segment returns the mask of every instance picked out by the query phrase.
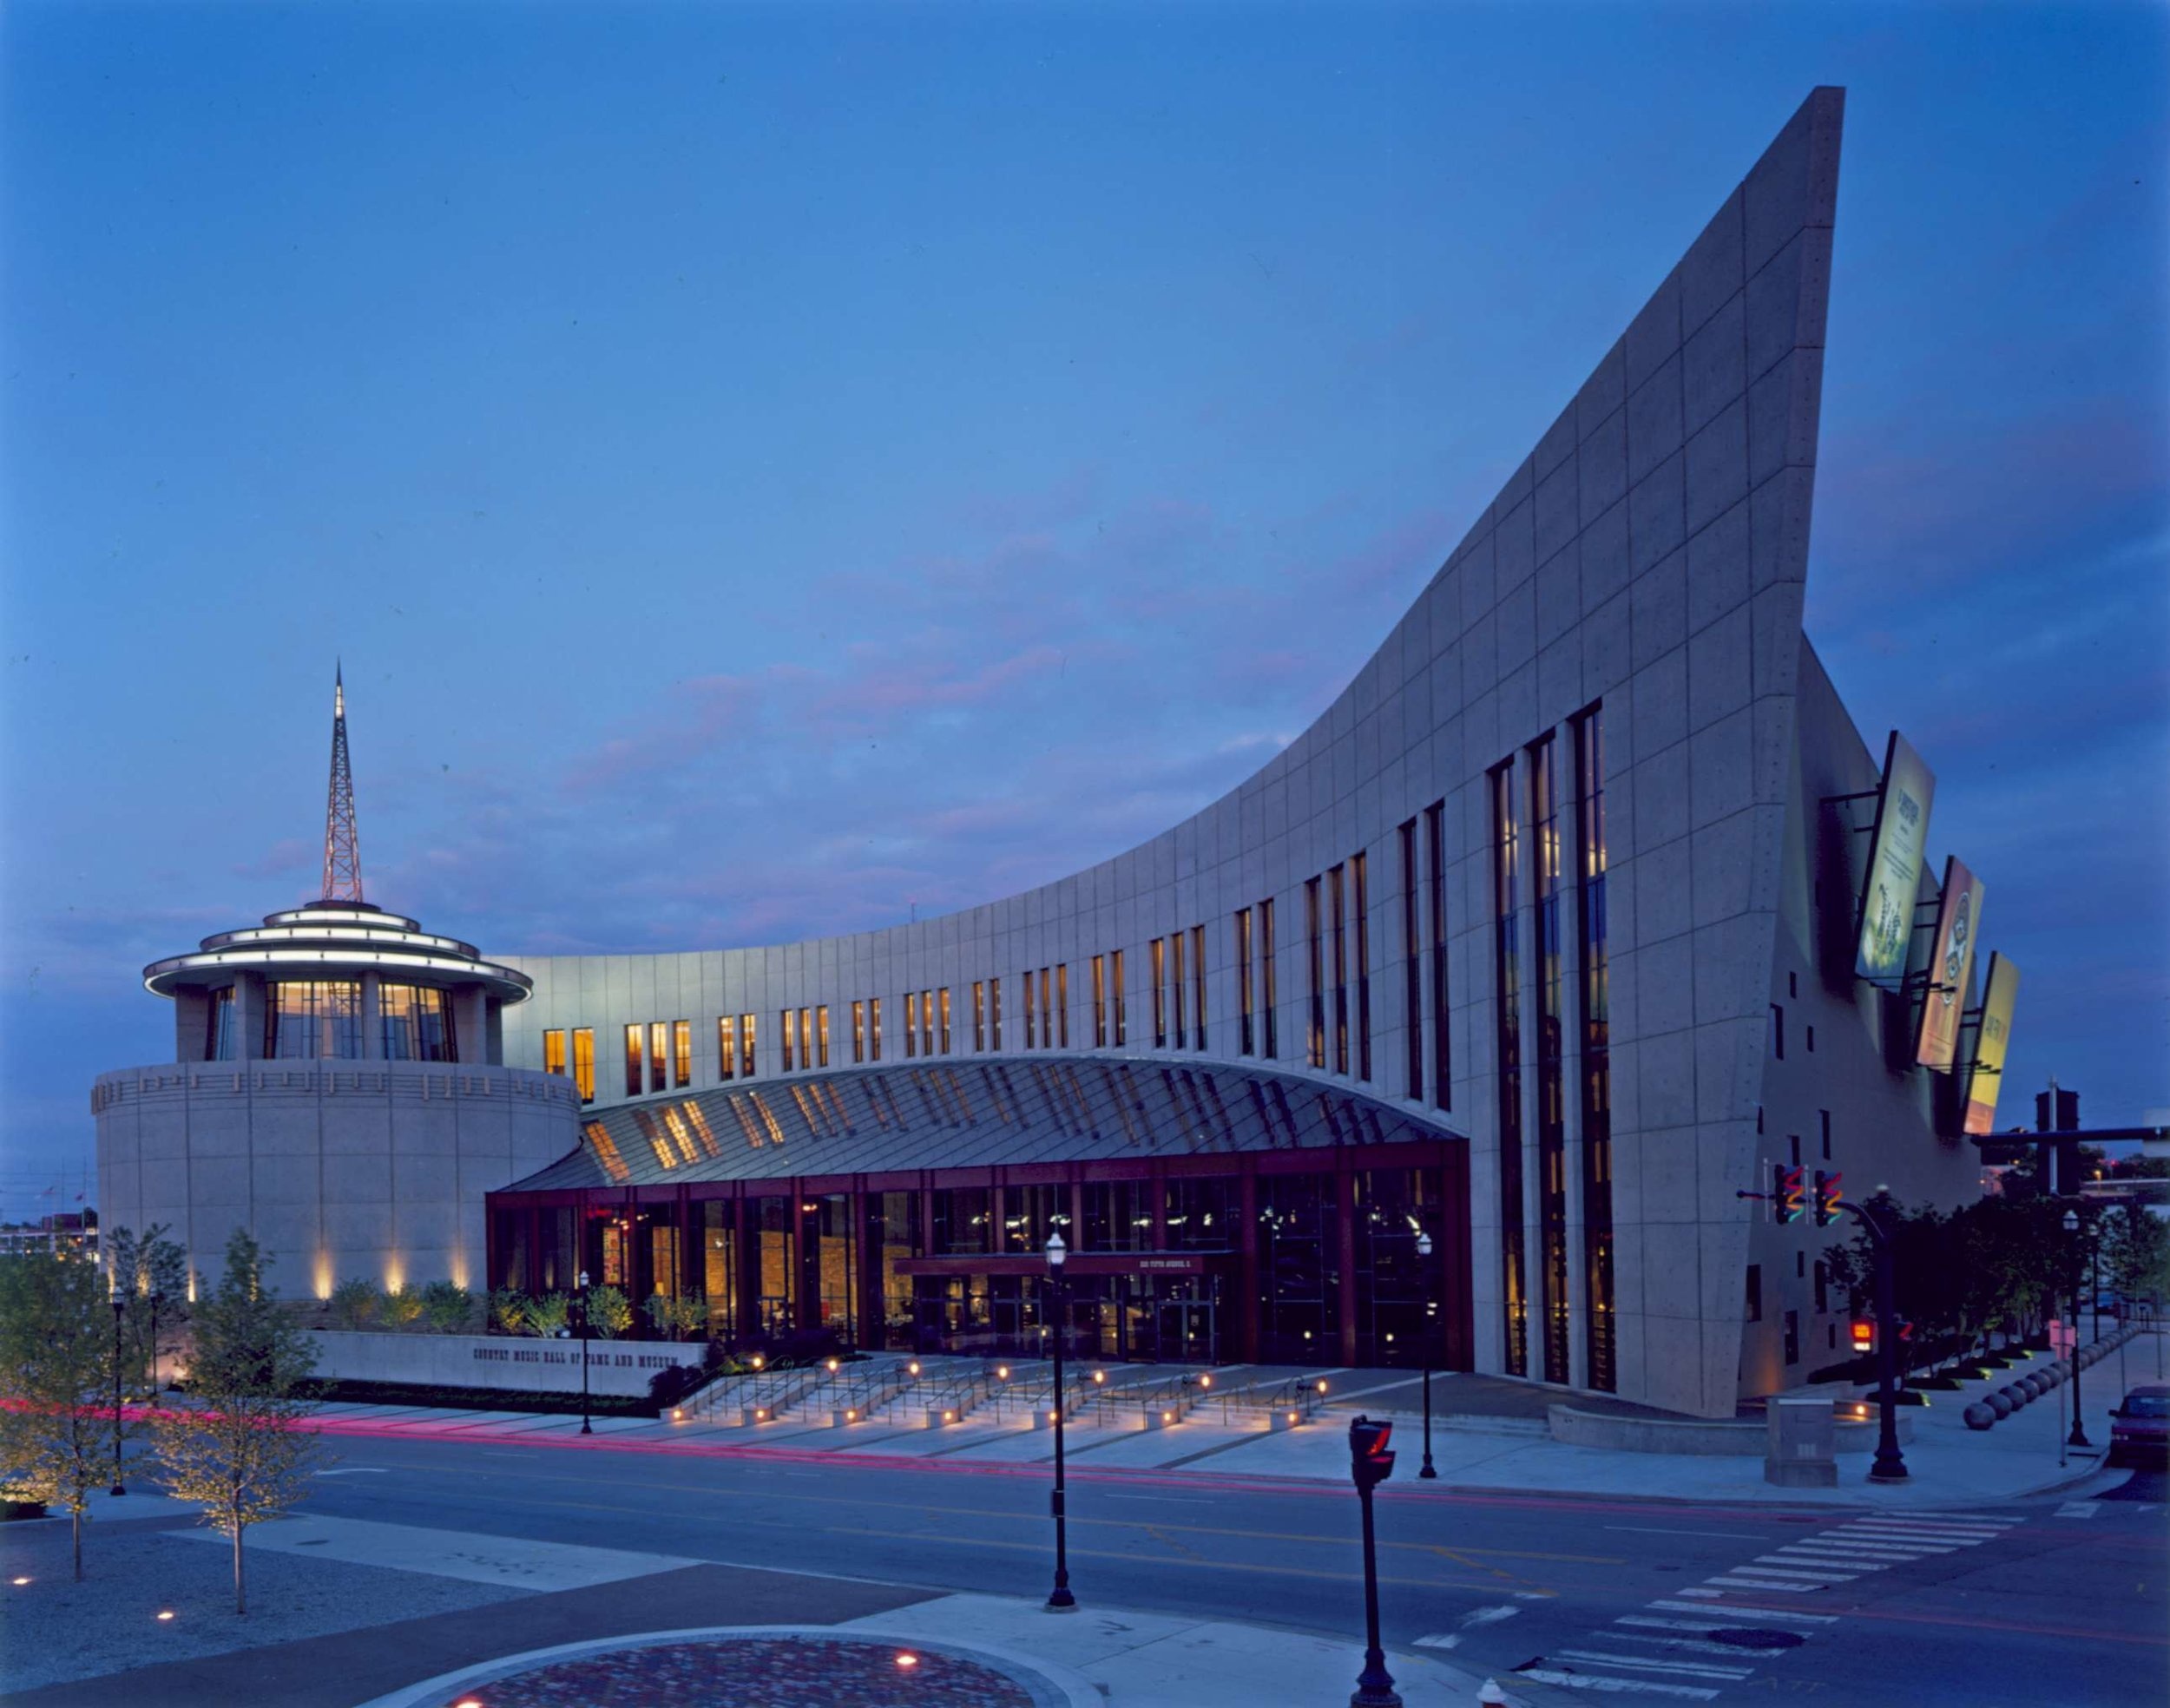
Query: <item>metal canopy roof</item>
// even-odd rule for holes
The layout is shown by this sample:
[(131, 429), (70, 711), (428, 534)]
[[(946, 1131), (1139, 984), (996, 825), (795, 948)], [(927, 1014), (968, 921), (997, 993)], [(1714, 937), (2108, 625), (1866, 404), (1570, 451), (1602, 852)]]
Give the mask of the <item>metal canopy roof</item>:
[(1029, 1057), (952, 1058), (797, 1074), (667, 1098), (652, 1097), (598, 1112), (585, 1122), (582, 1146), (554, 1164), (500, 1191), (523, 1192), (1296, 1149), (1464, 1138), (1443, 1124), (1334, 1083), (1227, 1064), (1048, 1052)]

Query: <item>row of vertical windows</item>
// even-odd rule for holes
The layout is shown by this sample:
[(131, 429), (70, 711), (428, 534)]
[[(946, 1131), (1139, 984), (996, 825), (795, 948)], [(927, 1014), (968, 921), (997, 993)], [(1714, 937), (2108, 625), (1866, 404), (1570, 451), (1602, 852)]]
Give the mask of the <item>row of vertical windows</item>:
[(826, 1068), (830, 1063), (829, 1009), (825, 1004), (815, 1008), (802, 1007), (795, 1010), (787, 1008), (779, 1011), (782, 1070)]
[(1024, 1041), (1026, 1048), (1069, 1048), (1067, 963), (1023, 972), (1023, 997)]
[(1332, 1072), (1345, 1075), (1351, 1073), (1353, 1008), (1353, 1064), (1358, 1079), (1371, 1079), (1368, 858), (1360, 852), (1305, 883), (1307, 963), (1310, 1015), (1307, 1050), (1308, 1065), (1322, 1070), (1328, 1067), (1328, 994), (1331, 990)]
[[(570, 1065), (579, 1100), (583, 1104), (594, 1102), (595, 1095), (595, 1075), (594, 1035), (592, 1028), (572, 1028)], [(546, 1073), (562, 1075), (568, 1073), (568, 1032), (563, 1028), (552, 1028), (543, 1032), (543, 1067)]]
[(1574, 721), (1579, 792), (1578, 811), (1580, 948), (1582, 976), (1581, 1146), (1588, 1385), (1603, 1392), (1617, 1387), (1613, 1270), (1612, 1172), (1610, 1134), (1608, 947), (1606, 897), (1608, 859), (1604, 810), (1602, 707), (1594, 705)]
[(1252, 908), (1239, 909), (1233, 916), (1238, 983), (1239, 1051), (1244, 1055), (1260, 1054), (1268, 1059), (1277, 1058), (1277, 971), (1275, 964), (1274, 903), (1266, 897)]
[(1120, 949), (1106, 955), (1094, 955), (1091, 962), (1092, 1003), (1094, 1015), (1094, 1048), (1124, 1048), (1127, 1042), (1127, 1015), (1124, 986), (1124, 954)]
[(1542, 1366), (1545, 1381), (1563, 1384), (1568, 1381), (1570, 1317), (1567, 1242), (1566, 1142), (1564, 1105), (1564, 1002), (1561, 909), (1562, 874), (1557, 743), (1549, 735), (1528, 749), (1529, 815), (1534, 863), (1533, 911), (1536, 1010), (1538, 1235), (1542, 1297)]
[(1003, 1048), (1002, 979), (996, 977), (983, 981), (975, 981), (972, 987), (973, 1050), (982, 1054), (990, 1048), (998, 1052)]
[(691, 1022), (683, 1020), (672, 1022), (631, 1023), (625, 1028), (625, 1084), (627, 1096), (636, 1096), (692, 1084)]
[(1148, 945), (1153, 989), (1152, 1008), (1154, 1043), (1155, 1048), (1206, 1049), (1207, 1038), (1204, 927), (1200, 925), (1153, 939)]
[(734, 1016), (721, 1016), (718, 1022), (718, 1077), (727, 1081), (735, 1077), (753, 1078), (756, 1068), (756, 1016), (751, 1013)]
[(1528, 1375), (1527, 1301), (1524, 1274), (1521, 1093), (1520, 956), (1517, 940), (1519, 824), (1514, 795), (1512, 760), (1489, 772), (1495, 910), (1494, 952), (1496, 1005), (1497, 1113), (1505, 1373), (1516, 1376)]
[[(274, 982), (266, 987), (263, 1050), (266, 1059), (363, 1057), (362, 986), (358, 981)], [(378, 988), (378, 1057), (395, 1061), (450, 1061), (458, 1060), (450, 995), (434, 987), (386, 983)], [(236, 992), (230, 985), (211, 993), (205, 1048), (207, 1060), (234, 1060), (238, 1051)]]

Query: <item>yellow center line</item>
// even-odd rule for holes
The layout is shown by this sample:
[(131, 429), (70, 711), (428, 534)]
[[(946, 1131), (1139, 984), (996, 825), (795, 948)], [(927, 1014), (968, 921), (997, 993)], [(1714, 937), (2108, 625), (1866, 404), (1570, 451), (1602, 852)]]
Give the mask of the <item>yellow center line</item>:
[[(755, 1498), (848, 1506), (855, 1510), (881, 1509), (1041, 1523), (1047, 1516), (1042, 1512), (978, 1508), (762, 1488)], [(1379, 1548), (1443, 1554), (1473, 1569), (1492, 1571), (1500, 1577), (1514, 1575), (1480, 1564), (1482, 1558), (1608, 1566), (1627, 1565), (1625, 1557), (1585, 1555), (1541, 1551), (1487, 1548), (1381, 1539)], [(1095, 1517), (1072, 1513), (1069, 1521), (1073, 1526), (1091, 1525), (1108, 1527), (1170, 1530), (1185, 1534), (1314, 1545), (1348, 1545), (1355, 1540), (1351, 1536), (1261, 1531), (1242, 1527), (1174, 1523), (1167, 1521)], [(461, 1476), (495, 1476), (527, 1482), (542, 1481), (624, 1487), (623, 1479), (475, 1471)], [(736, 1497), (744, 1492), (710, 1486), (642, 1483), (638, 1487), (660, 1492), (694, 1494), (715, 1497)], [(648, 1510), (607, 1506), (597, 1510)]]

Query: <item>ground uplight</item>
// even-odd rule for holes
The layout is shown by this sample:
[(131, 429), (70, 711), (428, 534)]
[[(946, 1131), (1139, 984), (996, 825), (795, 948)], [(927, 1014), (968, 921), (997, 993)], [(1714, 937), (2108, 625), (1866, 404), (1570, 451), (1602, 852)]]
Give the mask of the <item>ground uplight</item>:
[(169, 1610), (159, 1612), (155, 1616), (157, 1620), (161, 1622), (168, 1622), (173, 1620), (175, 1617), (174, 1613)]
[(914, 1668), (919, 1664), (919, 1658), (915, 1654), (909, 1652), (899, 1652), (896, 1658), (896, 1664), (900, 1669), (908, 1670)]
[(25, 1586), (32, 1582), (32, 1579), (28, 1576), (16, 1576), (10, 1580), (14, 1586)]

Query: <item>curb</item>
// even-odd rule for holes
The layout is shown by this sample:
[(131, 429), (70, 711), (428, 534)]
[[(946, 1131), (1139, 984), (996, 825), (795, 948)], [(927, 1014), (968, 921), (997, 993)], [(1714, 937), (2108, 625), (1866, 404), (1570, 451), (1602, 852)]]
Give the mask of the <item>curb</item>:
[(998, 1646), (966, 1646), (950, 1641), (924, 1642), (907, 1637), (820, 1626), (725, 1626), (645, 1632), (583, 1641), (504, 1656), (423, 1680), (368, 1700), (358, 1708), (430, 1708), (460, 1692), (560, 1661), (679, 1643), (794, 1636), (883, 1649), (902, 1646), (969, 1661), (992, 1662), (1034, 1696), (1036, 1708), (1106, 1708), (1106, 1698), (1081, 1675), (1046, 1661)]

